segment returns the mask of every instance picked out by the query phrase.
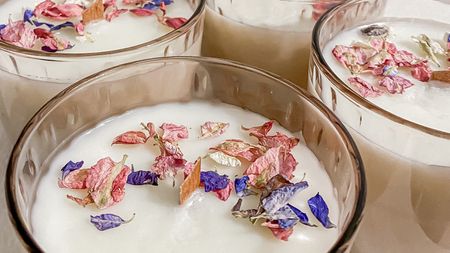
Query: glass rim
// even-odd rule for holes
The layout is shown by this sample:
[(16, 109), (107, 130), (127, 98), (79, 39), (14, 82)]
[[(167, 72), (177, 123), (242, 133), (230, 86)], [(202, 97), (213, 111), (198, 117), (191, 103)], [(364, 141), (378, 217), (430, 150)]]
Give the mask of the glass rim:
[(347, 1), (340, 5), (336, 6), (328, 11), (320, 17), (315, 26), (312, 33), (312, 37), (311, 56), (316, 63), (318, 62), (318, 67), (328, 80), (346, 97), (358, 105), (375, 113), (382, 117), (394, 122), (433, 136), (450, 140), (450, 132), (443, 131), (420, 124), (398, 116), (382, 108), (367, 100), (352, 89), (336, 75), (326, 61), (322, 53), (319, 42), (322, 31), (322, 29), (328, 21), (332, 19), (335, 15), (344, 10), (351, 5), (360, 2), (365, 2), (368, 0), (358, 0), (354, 1)]
[(356, 189), (355, 203), (352, 209), (351, 219), (331, 248), (328, 252), (336, 252), (350, 241), (351, 241), (361, 221), (365, 206), (367, 189), (364, 165), (359, 151), (352, 137), (341, 121), (324, 105), (315, 97), (286, 79), (259, 68), (233, 61), (221, 59), (195, 56), (175, 56), (173, 57), (161, 57), (135, 61), (116, 66), (99, 72), (89, 76), (71, 85), (59, 93), (44, 105), (39, 110), (30, 120), (23, 129), (11, 153), (6, 172), (5, 185), (5, 192), (9, 218), (26, 249), (31, 252), (44, 252), (28, 230), (19, 212), (18, 206), (16, 202), (16, 185), (14, 176), (17, 169), (17, 160), (22, 151), (22, 148), (35, 128), (47, 114), (51, 112), (54, 107), (75, 91), (82, 89), (95, 81), (116, 71), (143, 64), (179, 62), (181, 61), (186, 62), (211, 64), (230, 67), (241, 70), (255, 73), (282, 84), (318, 109), (320, 114), (326, 118), (335, 129), (337, 134), (342, 140), (349, 155), (355, 177), (355, 185)]
[(201, 17), (201, 15), (204, 11), (207, 0), (200, 0), (199, 4), (191, 16), (184, 25), (165, 34), (152, 40), (139, 44), (128, 47), (118, 49), (103, 51), (96, 52), (78, 53), (55, 53), (23, 48), (0, 40), (0, 51), (5, 51), (10, 53), (21, 54), (28, 56), (37, 57), (47, 58), (58, 60), (63, 58), (67, 58), (74, 59), (96, 57), (103, 56), (107, 57), (110, 56), (129, 52), (141, 49), (147, 47), (165, 43), (174, 39), (190, 30), (199, 20)]

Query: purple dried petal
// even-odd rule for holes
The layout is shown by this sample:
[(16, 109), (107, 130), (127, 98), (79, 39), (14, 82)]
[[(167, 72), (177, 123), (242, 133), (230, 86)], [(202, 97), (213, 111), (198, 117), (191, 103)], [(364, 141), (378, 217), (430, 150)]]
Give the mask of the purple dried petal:
[(250, 178), (248, 176), (244, 176), (241, 178), (236, 178), (234, 184), (235, 182), (235, 189), (236, 193), (239, 197), (243, 197), (248, 186), (247, 187), (247, 182), (248, 182)]
[(330, 220), (328, 214), (329, 216), (329, 210), (327, 205), (319, 193), (316, 193), (318, 194), (308, 200), (308, 204), (313, 214), (320, 222), (325, 228), (332, 228), (337, 227)]
[(286, 185), (275, 190), (267, 197), (262, 200), (262, 206), (267, 214), (271, 215), (276, 213), (279, 209), (286, 205), (289, 201), (297, 192), (307, 188), (309, 184), (305, 181), (294, 184)]
[(311, 224), (309, 221), (309, 219), (306, 213), (303, 212), (294, 206), (290, 205), (292, 204), (287, 204), (287, 205), (295, 214), (301, 223), (305, 225), (310, 226), (316, 227), (316, 225)]
[(128, 175), (127, 180), (127, 184), (136, 185), (143, 185), (148, 184), (156, 186), (158, 186), (158, 180), (159, 176), (155, 173), (148, 171), (141, 171), (143, 170), (138, 171), (134, 171), (132, 168), (132, 172)]
[(70, 161), (61, 169), (62, 173), (62, 180), (71, 172), (79, 169), (83, 166), (84, 162), (84, 161), (75, 162), (71, 161)]
[(50, 31), (54, 31), (59, 30), (66, 27), (74, 27), (74, 24), (71, 22), (67, 21), (67, 22), (54, 26), (50, 29)]
[(0, 24), (0, 31), (7, 27), (7, 25), (5, 24)]
[(34, 20), (31, 22), (37, 27), (43, 26), (44, 25), (51, 29), (52, 28), (56, 25), (50, 24), (52, 23), (41, 22)]
[(114, 228), (126, 223), (128, 223), (134, 219), (135, 215), (134, 213), (132, 218), (126, 221), (124, 220), (120, 217), (116, 215), (112, 214), (100, 214), (102, 215), (95, 216), (91, 216), (90, 222), (95, 225), (98, 230), (102, 231)]
[(32, 10), (27, 9), (24, 11), (23, 20), (24, 22), (28, 22), (28, 23), (32, 24), (31, 18), (32, 18), (34, 14)]
[(205, 192), (207, 192), (225, 189), (228, 185), (229, 184), (229, 180), (227, 176), (225, 175), (220, 175), (217, 173), (213, 171), (209, 171), (205, 172), (201, 172), (200, 178), (200, 182), (204, 185)]
[(294, 227), (297, 223), (297, 219), (280, 219), (282, 220), (278, 220), (279, 227), (282, 229), (286, 229)]

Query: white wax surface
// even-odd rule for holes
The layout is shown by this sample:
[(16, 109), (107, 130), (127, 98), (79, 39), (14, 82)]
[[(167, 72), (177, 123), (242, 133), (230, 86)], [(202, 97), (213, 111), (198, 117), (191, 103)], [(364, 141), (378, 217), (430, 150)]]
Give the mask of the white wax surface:
[[(105, 20), (88, 24), (85, 28), (85, 32), (90, 34), (92, 41), (86, 38), (77, 38), (77, 35), (73, 28), (69, 28), (63, 29), (56, 33), (56, 35), (69, 41), (76, 45), (71, 49), (61, 51), (65, 53), (82, 53), (106, 51), (130, 47), (144, 43), (155, 39), (173, 31), (173, 29), (158, 22), (156, 15), (145, 17), (139, 17), (128, 12), (123, 14), (109, 22)], [(24, 10), (29, 9), (34, 10), (35, 6), (44, 0), (9, 0), (0, 6), (0, 23), (7, 24), (9, 16), (14, 21), (22, 19)], [(189, 19), (192, 15), (194, 10), (187, 0), (174, 0), (174, 3), (167, 6), (167, 17), (182, 17)], [(58, 24), (66, 22), (64, 21), (56, 21), (41, 19), (38, 20)], [(117, 0), (118, 7), (131, 8), (128, 6), (121, 6), (122, 0)]]
[[(310, 187), (296, 195), (290, 202), (308, 214), (312, 223), (320, 225), (316, 228), (297, 225), (288, 243), (274, 239), (269, 229), (251, 225), (247, 220), (236, 219), (231, 216), (230, 210), (237, 200), (235, 192), (226, 203), (199, 188), (183, 207), (178, 205), (179, 183), (173, 189), (171, 180), (162, 181), (158, 187), (146, 185), (142, 186), (127, 185), (124, 200), (111, 208), (100, 211), (91, 206), (84, 208), (65, 198), (66, 193), (81, 196), (85, 192), (58, 188), (57, 180), (60, 176), (60, 168), (70, 160), (76, 161), (84, 160), (86, 165), (95, 164), (97, 160), (110, 155), (114, 161), (119, 161), (123, 154), (129, 154), (127, 164), (133, 164), (136, 170), (148, 170), (158, 153), (157, 148), (151, 144), (130, 146), (122, 145), (111, 146), (112, 139), (122, 132), (140, 129), (138, 123), (152, 121), (157, 126), (165, 122), (187, 125), (189, 132), (189, 139), (179, 143), (186, 159), (192, 161), (206, 154), (209, 148), (227, 139), (236, 138), (256, 142), (240, 129), (241, 124), (248, 126), (256, 126), (268, 120), (264, 117), (233, 106), (219, 103), (192, 102), (187, 104), (167, 104), (133, 110), (120, 116), (109, 119), (74, 139), (67, 148), (58, 153), (51, 162), (48, 174), (43, 177), (37, 191), (37, 198), (32, 211), (32, 225), (35, 238), (46, 252), (218, 252), (299, 252), (326, 252), (338, 237), (338, 229), (324, 229), (311, 213), (307, 205), (307, 200), (319, 191), (329, 206), (331, 221), (340, 224), (338, 206), (331, 181), (319, 161), (305, 145), (301, 144), (293, 149), (293, 154), (299, 163), (294, 180), (300, 181), (305, 174)], [(102, 213), (114, 213), (127, 219), (135, 212), (136, 216), (132, 222), (115, 229), (102, 232), (98, 231), (89, 221), (89, 216)], [(232, 125), (223, 136), (199, 141), (200, 125), (206, 121), (216, 121), (227, 122)], [(219, 166), (207, 158), (202, 160), (202, 170), (216, 170), (220, 173), (227, 173), (233, 181), (236, 174), (242, 176), (243, 168), (233, 169)], [(281, 127), (275, 126), (273, 130), (292, 135)], [(251, 203), (244, 201), (244, 207)]]
[(214, 6), (211, 6), (216, 12), (221, 13), (226, 17), (248, 25), (286, 31), (311, 31), (315, 22), (312, 17), (313, 13), (313, 8), (311, 4), (307, 3), (302, 3), (294, 1), (266, 0), (236, 0), (232, 1), (228, 0), (216, 0)]
[[(406, 90), (405, 94), (397, 94), (393, 95), (387, 94), (374, 98), (366, 98), (371, 102), (380, 107), (398, 116), (425, 126), (447, 132), (450, 132), (450, 108), (448, 105), (450, 97), (450, 86), (438, 81), (421, 82), (413, 78), (409, 72), (405, 71), (400, 74), (416, 85)], [(390, 40), (396, 44), (399, 49), (404, 49), (424, 58), (427, 57), (417, 44), (411, 40), (411, 36), (416, 36), (421, 33), (425, 34), (434, 40), (440, 43), (443, 48), (447, 48), (444, 42), (444, 33), (450, 31), (450, 25), (436, 22), (415, 20), (406, 19), (383, 23), (392, 29), (393, 36)], [(326, 61), (335, 74), (342, 80), (347, 83), (347, 79), (351, 76), (350, 72), (339, 63), (334, 57), (331, 52), (336, 45), (349, 45), (353, 42), (367, 40), (360, 33), (361, 26), (340, 33), (327, 44), (323, 51), (324, 56)], [(441, 66), (440, 68), (430, 61), (431, 68), (435, 70), (444, 70), (449, 66), (445, 56), (438, 56)], [(375, 80), (370, 74), (365, 74), (360, 76), (371, 83)]]

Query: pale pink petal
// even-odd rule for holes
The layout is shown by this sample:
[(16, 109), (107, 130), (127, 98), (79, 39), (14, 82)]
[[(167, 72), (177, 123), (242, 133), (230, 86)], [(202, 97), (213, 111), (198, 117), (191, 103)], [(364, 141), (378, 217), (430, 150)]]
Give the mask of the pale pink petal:
[(361, 96), (366, 97), (376, 97), (381, 95), (382, 93), (383, 92), (376, 87), (371, 85), (362, 79), (358, 77), (352, 77), (348, 79), (348, 80), (350, 84), (351, 85), (355, 87)]

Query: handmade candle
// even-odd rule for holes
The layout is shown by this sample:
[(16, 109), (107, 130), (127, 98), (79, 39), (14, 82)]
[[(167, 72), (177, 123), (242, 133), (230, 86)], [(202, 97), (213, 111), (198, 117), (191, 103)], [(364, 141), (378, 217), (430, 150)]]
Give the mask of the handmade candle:
[[(368, 210), (355, 245), (356, 249), (362, 252), (448, 252), (450, 248), (450, 226), (448, 213), (450, 212), (450, 192), (447, 185), (450, 180), (450, 157), (445, 153), (448, 148), (450, 128), (450, 111), (446, 105), (450, 95), (449, 83), (433, 80), (433, 71), (447, 71), (448, 63), (446, 54), (447, 40), (444, 36), (450, 27), (448, 23), (428, 20), (408, 18), (389, 18), (381, 19), (359, 25), (347, 25), (348, 29), (335, 34), (332, 39), (328, 37), (321, 53), (330, 69), (341, 81), (361, 97), (352, 102), (325, 77), (319, 83), (318, 78), (311, 78), (309, 89), (323, 100), (348, 125), (360, 149), (367, 169), (368, 181)], [(407, 16), (428, 7), (437, 12), (433, 19), (448, 22), (448, 12), (440, 13), (439, 10), (448, 10), (448, 4), (432, 1), (418, 2), (399, 1), (385, 9), (400, 11), (400, 16)], [(400, 6), (412, 5), (414, 8), (400, 10)], [(356, 10), (357, 3), (346, 10)], [(360, 9), (365, 10), (361, 3)], [(364, 105), (356, 107), (360, 103)]]
[[(91, 206), (84, 208), (66, 198), (66, 194), (79, 195), (80, 191), (58, 188), (57, 179), (61, 177), (61, 168), (68, 160), (77, 161), (83, 160), (85, 165), (94, 164), (101, 158), (109, 156), (118, 162), (124, 154), (128, 155), (127, 165), (133, 165), (134, 169), (148, 171), (159, 154), (159, 149), (150, 143), (136, 145), (111, 145), (112, 140), (118, 135), (127, 131), (139, 128), (139, 122), (146, 122), (150, 120), (157, 126), (169, 122), (186, 126), (189, 132), (189, 138), (178, 142), (186, 160), (193, 161), (202, 156), (202, 171), (216, 171), (220, 174), (227, 174), (233, 182), (236, 174), (241, 177), (248, 163), (235, 168), (219, 165), (206, 156), (208, 149), (228, 139), (239, 139), (253, 144), (256, 139), (240, 128), (242, 124), (247, 127), (263, 124), (267, 119), (259, 115), (228, 104), (194, 101), (186, 104), (173, 103), (135, 109), (124, 114), (108, 119), (73, 139), (67, 147), (53, 157), (49, 167), (49, 172), (42, 178), (37, 190), (36, 201), (32, 209), (32, 218), (33, 235), (46, 252), (118, 251), (141, 252), (149, 249), (159, 252), (171, 251), (208, 252), (213, 248), (228, 252), (294, 252), (299, 248), (309, 252), (325, 252), (337, 241), (339, 230), (336, 228), (325, 229), (314, 217), (308, 206), (308, 200), (319, 192), (328, 205), (330, 212), (330, 221), (339, 225), (339, 207), (331, 181), (316, 156), (302, 142), (292, 149), (292, 153), (299, 163), (292, 182), (308, 181), (309, 187), (295, 195), (289, 203), (305, 212), (311, 222), (319, 227), (314, 227), (298, 224), (287, 242), (277, 240), (268, 229), (261, 228), (258, 223), (254, 225), (242, 219), (235, 219), (231, 214), (231, 209), (238, 199), (233, 190), (229, 199), (221, 202), (212, 192), (206, 193), (199, 187), (183, 205), (178, 204), (179, 187), (182, 177), (177, 177), (175, 188), (169, 178), (159, 182), (159, 186), (144, 185), (140, 186), (126, 184), (124, 200), (103, 211)], [(100, 232), (89, 221), (89, 215), (96, 215), (107, 212), (119, 215), (125, 219), (131, 218), (134, 212), (135, 217), (132, 221), (112, 230)], [(200, 138), (200, 125), (208, 121), (229, 123), (229, 126), (221, 136)], [(250, 196), (243, 198), (245, 208), (249, 208), (256, 199)], [(275, 124), (273, 130), (292, 136), (288, 131)], [(301, 134), (297, 133), (293, 135), (301, 138)]]
[[(117, 1), (117, 6), (111, 5), (111, 1), (104, 1), (104, 17), (86, 23), (80, 16), (64, 19), (49, 17), (48, 11), (58, 12), (49, 7), (45, 15), (35, 10), (38, 3), (65, 4), (86, 12), (96, 1), (40, 1), (36, 0), (18, 1), (0, 1), (0, 43), (0, 112), (1, 120), (0, 127), (3, 137), (15, 141), (20, 129), (37, 109), (51, 97), (71, 83), (97, 71), (123, 63), (151, 57), (187, 55), (199, 55), (203, 25), (203, 2), (182, 0), (172, 1)], [(19, 28), (10, 24), (9, 20), (15, 24), (23, 24), (27, 31), (31, 31), (30, 37), (36, 34), (33, 48), (26, 49), (19, 38), (28, 38), (21, 33), (15, 34)], [(55, 41), (66, 41), (69, 46), (55, 50), (51, 48)], [(67, 22), (71, 24), (58, 30), (53, 30), (55, 25), (63, 24)], [(81, 34), (78, 30), (80, 24), (84, 27)], [(109, 16), (114, 11), (119, 11), (116, 16)], [(48, 32), (52, 32), (46, 37), (41, 37)], [(147, 13), (151, 16), (141, 16)], [(131, 4), (135, 2), (143, 4)]]
[(340, 0), (326, 1), (313, 1), (313, 3), (307, 3), (300, 1), (258, 0), (209, 0), (207, 4), (207, 10), (204, 41), (202, 53), (209, 56), (231, 59), (253, 65), (271, 71), (284, 77), (305, 88), (306, 86), (311, 36), (311, 32), (316, 21), (327, 9), (343, 1)]

